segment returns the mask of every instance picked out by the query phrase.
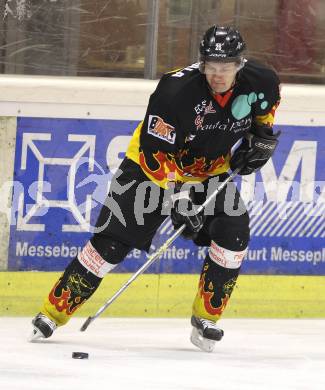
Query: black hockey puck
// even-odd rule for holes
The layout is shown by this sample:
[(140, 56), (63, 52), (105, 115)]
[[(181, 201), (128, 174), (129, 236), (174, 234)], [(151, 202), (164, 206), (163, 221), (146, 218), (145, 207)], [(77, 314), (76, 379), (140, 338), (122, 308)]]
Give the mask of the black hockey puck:
[(72, 358), (75, 359), (87, 359), (89, 358), (89, 354), (84, 352), (73, 352), (72, 354)]

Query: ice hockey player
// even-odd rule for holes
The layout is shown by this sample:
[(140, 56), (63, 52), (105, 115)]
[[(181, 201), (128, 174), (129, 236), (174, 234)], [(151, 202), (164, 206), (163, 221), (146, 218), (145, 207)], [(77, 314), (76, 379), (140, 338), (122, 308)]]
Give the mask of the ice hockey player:
[[(217, 180), (224, 181), (229, 169), (241, 168), (240, 175), (249, 175), (262, 167), (272, 155), (278, 143), (278, 136), (272, 129), (275, 111), (280, 101), (279, 80), (275, 72), (266, 66), (244, 58), (245, 44), (240, 33), (232, 27), (213, 26), (206, 31), (199, 48), (200, 55), (198, 63), (163, 75), (156, 89), (151, 96), (144, 119), (135, 130), (125, 157), (111, 185), (109, 194), (97, 220), (97, 231), (86, 244), (82, 251), (67, 267), (46, 298), (40, 312), (32, 321), (34, 327), (32, 339), (51, 336), (56, 327), (66, 324), (73, 314), (97, 289), (103, 277), (125, 258), (134, 247), (148, 252), (153, 236), (166, 217), (164, 198), (169, 190), (170, 197), (170, 213), (175, 228), (185, 223), (184, 237), (192, 240), (198, 245), (209, 247), (203, 264), (196, 295), (193, 302), (191, 322), (192, 327), (191, 342), (204, 351), (212, 351), (216, 342), (222, 338), (224, 332), (215, 324), (223, 312), (234, 288), (249, 241), (249, 216), (234, 183), (230, 183), (217, 197), (211, 212), (199, 214), (195, 212), (197, 205), (203, 203), (208, 193), (215, 188)], [(136, 214), (135, 199), (138, 188), (150, 188), (146, 196), (157, 196), (157, 206), (155, 210), (144, 214), (141, 224)], [(233, 153), (232, 148), (238, 142), (239, 146)]]

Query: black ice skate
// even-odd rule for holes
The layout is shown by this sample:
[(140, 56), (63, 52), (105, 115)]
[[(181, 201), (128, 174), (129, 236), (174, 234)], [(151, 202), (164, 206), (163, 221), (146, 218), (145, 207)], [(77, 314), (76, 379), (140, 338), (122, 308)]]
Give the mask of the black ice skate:
[(190, 339), (193, 344), (202, 350), (206, 352), (212, 352), (214, 348), (216, 341), (220, 341), (224, 334), (223, 330), (217, 327), (214, 321), (199, 318), (192, 315), (191, 322), (193, 328)]
[(33, 342), (40, 339), (49, 338), (53, 333), (57, 326), (53, 321), (43, 314), (39, 313), (32, 321), (33, 327), (34, 325), (33, 331), (30, 337), (29, 342)]

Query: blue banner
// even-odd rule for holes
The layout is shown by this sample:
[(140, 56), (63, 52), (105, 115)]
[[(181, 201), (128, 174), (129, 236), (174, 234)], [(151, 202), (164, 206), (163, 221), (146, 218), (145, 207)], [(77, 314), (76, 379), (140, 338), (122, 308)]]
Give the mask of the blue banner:
[[(8, 264), (10, 270), (63, 270), (72, 258), (80, 251), (91, 235), (90, 231), (96, 220), (107, 193), (112, 176), (122, 159), (137, 121), (117, 120), (93, 120), (26, 118), (18, 118), (14, 178), (14, 188)], [(251, 274), (300, 274), (325, 275), (325, 251), (324, 247), (325, 229), (324, 208), (325, 204), (324, 171), (325, 146), (324, 127), (276, 126), (282, 131), (281, 140), (276, 154), (260, 172), (236, 180), (251, 216), (251, 241), (248, 253), (243, 264), (242, 273)], [(191, 242), (178, 239), (148, 271), (152, 273), (199, 273), (208, 248), (197, 247)], [(147, 255), (134, 249), (114, 272), (133, 272), (140, 267)], [(163, 244), (173, 230), (168, 219), (159, 229), (153, 242), (152, 250)]]

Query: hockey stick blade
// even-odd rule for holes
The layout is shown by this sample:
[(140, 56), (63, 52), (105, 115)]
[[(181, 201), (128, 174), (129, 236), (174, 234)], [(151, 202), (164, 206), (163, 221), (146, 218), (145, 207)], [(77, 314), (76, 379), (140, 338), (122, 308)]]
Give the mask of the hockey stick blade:
[(88, 317), (86, 321), (83, 324), (80, 329), (81, 332), (84, 332), (88, 327), (92, 321), (93, 319), (93, 317), (89, 316), (91, 317)]

